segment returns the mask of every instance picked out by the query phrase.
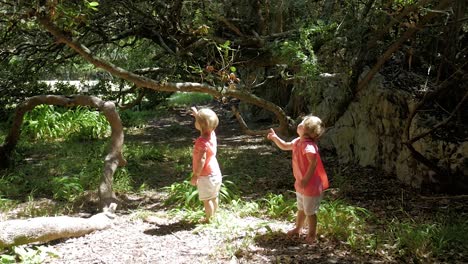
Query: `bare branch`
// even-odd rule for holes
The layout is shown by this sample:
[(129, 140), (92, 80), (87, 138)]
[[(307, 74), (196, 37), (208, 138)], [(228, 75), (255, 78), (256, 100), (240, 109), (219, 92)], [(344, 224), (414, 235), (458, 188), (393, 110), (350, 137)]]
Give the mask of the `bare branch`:
[[(431, 19), (439, 13), (429, 13), (422, 18), (418, 24), (413, 27), (411, 27), (395, 42), (390, 46), (378, 60), (372, 68), (364, 77), (359, 83), (355, 93), (359, 93), (363, 88), (367, 86), (367, 85), (377, 73), (383, 65), (400, 46), (406, 41), (410, 38), (418, 31)], [(436, 9), (441, 10), (445, 8), (449, 4), (450, 0), (442, 1)]]
[(139, 75), (116, 66), (93, 55), (88, 48), (74, 41), (66, 35), (59, 29), (45, 16), (38, 16), (38, 22), (48, 30), (52, 35), (75, 51), (86, 60), (97, 67), (107, 71), (113, 75), (133, 83), (139, 87), (146, 88), (158, 91), (177, 92), (183, 91), (190, 92), (197, 92), (206, 93), (218, 97), (228, 96), (237, 98), (245, 102), (258, 106), (274, 113), (278, 119), (281, 130), (285, 133), (289, 132), (290, 125), (290, 121), (283, 109), (275, 104), (253, 94), (234, 89), (217, 89), (211, 85), (191, 82), (180, 83), (158, 82), (152, 79)]
[(426, 136), (432, 133), (432, 132), (448, 123), (455, 115), (461, 107), (465, 101), (468, 97), (468, 92), (466, 92), (464, 96), (452, 112), (446, 119), (434, 126), (429, 130), (418, 135), (409, 140), (408, 140), (407, 144), (412, 144), (417, 141)]
[(231, 109), (240, 125), (242, 132), (247, 135), (267, 135), (269, 131), (270, 130), (252, 130), (248, 128), (248, 126), (242, 117), (240, 113), (237, 108), (238, 107), (232, 106), (231, 105)]

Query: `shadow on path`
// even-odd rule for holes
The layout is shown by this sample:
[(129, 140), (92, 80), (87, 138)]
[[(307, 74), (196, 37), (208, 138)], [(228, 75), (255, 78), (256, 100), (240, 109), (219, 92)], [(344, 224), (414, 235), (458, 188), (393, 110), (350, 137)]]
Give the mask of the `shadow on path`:
[(195, 224), (184, 221), (180, 221), (178, 222), (162, 225), (156, 225), (156, 228), (148, 229), (144, 231), (144, 234), (156, 236), (163, 236), (176, 233), (180, 231), (189, 231), (194, 229), (196, 225)]

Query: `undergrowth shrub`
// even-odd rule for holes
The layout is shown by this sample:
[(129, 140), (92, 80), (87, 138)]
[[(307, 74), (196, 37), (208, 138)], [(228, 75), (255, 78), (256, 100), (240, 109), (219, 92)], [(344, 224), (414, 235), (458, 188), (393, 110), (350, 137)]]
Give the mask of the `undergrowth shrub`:
[(278, 194), (268, 193), (265, 198), (261, 199), (260, 203), (262, 208), (266, 211), (266, 215), (274, 219), (282, 219), (293, 220), (295, 216), (295, 212), (297, 209), (296, 200), (287, 198), (282, 194)]
[[(198, 191), (196, 187), (190, 184), (191, 175), (182, 182), (177, 182), (167, 187), (163, 187), (163, 190), (167, 192), (168, 196), (165, 201), (165, 205), (173, 206), (179, 209), (191, 209), (195, 208), (200, 207), (200, 202), (198, 199)], [(223, 180), (220, 190), (219, 197), (220, 203), (229, 204), (238, 198), (238, 194), (234, 184), (231, 181)]]
[(127, 110), (119, 111), (120, 119), (121, 117), (122, 125), (125, 127), (142, 128), (146, 126), (150, 120), (157, 117), (158, 113), (154, 111), (147, 110), (139, 111), (134, 111), (129, 109)]
[(418, 223), (411, 219), (402, 221), (395, 219), (388, 224), (388, 228), (385, 235), (395, 250), (396, 255), (404, 259), (411, 259), (415, 261), (419, 261), (433, 257), (441, 257), (448, 256), (457, 252), (467, 252), (468, 248), (468, 220), (455, 216), (452, 218), (447, 218), (431, 223)]
[(326, 201), (322, 201), (318, 215), (318, 226), (319, 232), (332, 237), (341, 241), (344, 241), (353, 248), (357, 248), (370, 241), (366, 232), (367, 220), (370, 216), (370, 214), (366, 209), (359, 207), (348, 205), (340, 200)]
[(110, 133), (110, 126), (103, 115), (96, 111), (90, 111), (88, 108), (79, 106), (74, 109), (66, 109), (49, 105), (40, 105), (25, 115), (24, 120), (24, 124), (22, 130), (23, 135), (35, 140), (44, 139), (50, 140), (57, 139), (91, 139), (104, 137)]
[(70, 177), (64, 176), (66, 177), (54, 177), (52, 180), (52, 186), (53, 198), (59, 200), (63, 200), (71, 202), (77, 197), (84, 192), (83, 186), (81, 185), (80, 178), (75, 176)]

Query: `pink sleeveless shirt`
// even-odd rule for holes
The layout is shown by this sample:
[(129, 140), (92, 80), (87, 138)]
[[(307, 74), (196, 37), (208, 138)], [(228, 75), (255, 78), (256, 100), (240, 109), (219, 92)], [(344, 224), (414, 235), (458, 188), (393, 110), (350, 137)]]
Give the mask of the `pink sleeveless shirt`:
[(214, 130), (211, 134), (209, 139), (201, 137), (197, 138), (194, 144), (192, 166), (194, 172), (199, 168), (196, 168), (198, 162), (194, 162), (201, 159), (205, 151), (206, 153), (206, 159), (205, 164), (199, 176), (204, 177), (202, 176), (217, 175), (221, 175), (220, 168), (216, 157), (217, 147), (217, 138)]
[[(302, 141), (298, 137), (292, 141), (293, 145), (292, 164), (293, 170), (293, 174), (295, 178), (295, 190), (300, 193), (306, 196), (320, 196), (323, 191), (329, 187), (329, 183), (319, 152), (318, 148), (315, 142), (310, 139), (306, 139)], [(301, 185), (301, 180), (305, 175), (310, 164), (308, 156), (314, 157), (317, 161), (315, 171), (313, 175), (310, 179), (306, 187), (304, 189)]]

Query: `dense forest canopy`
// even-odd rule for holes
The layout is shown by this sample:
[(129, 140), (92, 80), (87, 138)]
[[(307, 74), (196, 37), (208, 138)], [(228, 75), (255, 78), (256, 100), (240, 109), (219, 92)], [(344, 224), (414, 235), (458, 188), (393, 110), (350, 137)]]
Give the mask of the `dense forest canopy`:
[[(138, 93), (141, 100), (146, 92), (148, 98), (161, 98), (165, 95), (153, 96), (162, 92), (191, 91), (208, 93), (226, 102), (232, 97), (267, 110), (273, 113), (283, 132), (294, 127), (294, 119), (308, 111), (306, 101), (321, 98), (304, 99), (300, 97), (314, 90), (312, 83), (320, 74), (338, 73), (347, 75), (348, 92), (340, 104), (338, 114), (326, 120), (330, 127), (345, 112), (350, 103), (358, 98), (369, 82), (378, 73), (388, 74), (397, 89), (409, 90), (414, 94), (415, 107), (409, 110), (407, 127), (418, 111), (439, 108), (443, 112), (440, 127), (450, 120), (466, 121), (466, 112), (461, 110), (466, 97), (467, 26), (465, 1), (374, 1), (287, 1), (283, 0), (261, 1), (124, 1), (82, 1), (38, 0), (34, 1), (0, 1), (0, 42), (0, 94), (2, 117), (7, 118), (15, 105), (27, 97), (40, 94), (73, 94), (79, 92), (66, 86), (56, 90), (36, 81), (52, 78), (63, 80), (81, 78), (100, 79), (100, 85), (88, 93), (95, 95), (111, 94), (107, 82), (119, 83), (120, 94), (109, 96), (116, 101), (122, 93)], [(448, 174), (415, 150), (411, 145), (420, 138), (407, 135), (406, 144), (416, 159), (440, 174)], [(390, 77), (401, 69), (416, 73), (423, 78), (400, 80)], [(251, 75), (252, 69), (261, 68), (268, 70)], [(284, 108), (295, 97), (294, 108)], [(447, 129), (449, 138), (459, 130)], [(273, 86), (281, 83), (280, 89)]]

